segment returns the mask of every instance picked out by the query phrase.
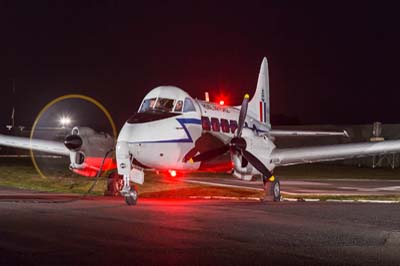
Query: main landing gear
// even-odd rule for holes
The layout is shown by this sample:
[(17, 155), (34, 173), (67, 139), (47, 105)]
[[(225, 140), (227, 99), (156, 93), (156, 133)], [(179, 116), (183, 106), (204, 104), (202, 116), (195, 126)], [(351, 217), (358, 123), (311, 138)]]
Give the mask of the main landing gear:
[(138, 198), (138, 192), (136, 187), (135, 186), (131, 186), (130, 183), (129, 176), (127, 177), (120, 175), (116, 172), (112, 172), (108, 177), (108, 180), (107, 189), (104, 194), (107, 196), (120, 196), (120, 195), (124, 196), (126, 204), (131, 206), (132, 205), (136, 205)]
[(124, 183), (123, 176), (119, 175), (117, 172), (113, 172), (108, 176), (107, 185), (107, 189), (104, 194), (106, 196), (119, 196), (121, 195), (120, 192), (123, 188), (124, 187)]
[(275, 177), (272, 174), (272, 176), (268, 178), (265, 176), (263, 176), (264, 189), (265, 193), (264, 201), (272, 202), (277, 202), (281, 200), (280, 188), (280, 184), (279, 179)]

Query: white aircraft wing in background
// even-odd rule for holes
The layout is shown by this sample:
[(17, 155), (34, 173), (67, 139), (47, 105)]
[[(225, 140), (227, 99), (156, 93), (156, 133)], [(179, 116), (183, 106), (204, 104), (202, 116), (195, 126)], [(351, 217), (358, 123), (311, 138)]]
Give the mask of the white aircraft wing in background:
[(349, 136), (346, 130), (340, 131), (313, 131), (293, 130), (281, 130), (271, 129), (268, 133), (269, 136), (276, 137), (317, 137), (332, 136), (336, 136), (349, 137)]
[(356, 158), (393, 153), (398, 153), (400, 149), (400, 140), (390, 140), (390, 141), (363, 143), (355, 143), (309, 147), (293, 148), (282, 148), (284, 149), (277, 148), (272, 151), (270, 159), (275, 166), (282, 166), (299, 164), (321, 162)]

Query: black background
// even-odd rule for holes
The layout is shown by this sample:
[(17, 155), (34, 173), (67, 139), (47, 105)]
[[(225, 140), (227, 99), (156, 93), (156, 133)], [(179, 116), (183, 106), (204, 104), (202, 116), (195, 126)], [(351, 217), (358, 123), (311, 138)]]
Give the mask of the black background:
[[(269, 60), (272, 124), (349, 124), (370, 123), (376, 120), (388, 123), (400, 122), (398, 115), (399, 87), (398, 79), (400, 52), (398, 8), (385, 2), (336, 2), (324, 3), (303, 1), (295, 5), (282, 1), (271, 2), (257, 1), (197, 1), (142, 1), (5, 1), (1, 3), (0, 26), (0, 77), (1, 99), (0, 126), (9, 123), (12, 107), (15, 103), (17, 124), (32, 125), (35, 116), (46, 103), (63, 94), (80, 93), (94, 97), (108, 108), (119, 127), (136, 111), (144, 95), (157, 85), (177, 85), (194, 97), (202, 98), (207, 90), (215, 101), (223, 94), (228, 104), (240, 104), (243, 93), (254, 93), (260, 64), (265, 55)], [(16, 85), (15, 100), (12, 94), (12, 79)]]

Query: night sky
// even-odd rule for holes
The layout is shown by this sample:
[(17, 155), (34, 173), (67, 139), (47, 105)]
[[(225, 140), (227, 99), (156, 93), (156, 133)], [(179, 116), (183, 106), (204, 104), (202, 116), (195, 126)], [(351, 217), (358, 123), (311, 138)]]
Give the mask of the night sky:
[(216, 99), (219, 94), (228, 95), (228, 103), (240, 104), (244, 92), (253, 93), (263, 55), (269, 59), (272, 124), (356, 124), (380, 121), (387, 123), (400, 123), (399, 101), (400, 21), (397, 7), (375, 1), (376, 4), (337, 2), (318, 4), (314, 3), (291, 5), (278, 2), (266, 4), (262, 1), (200, 1), (196, 3), (160, 1), (50, 1), (2, 1), (0, 8), (0, 71), (1, 104), (0, 126), (9, 123), (13, 103), (12, 80), (16, 83), (16, 124), (31, 125), (35, 116), (46, 103), (59, 96), (69, 93), (81, 93), (94, 97), (106, 106), (120, 128), (128, 117), (136, 111), (144, 95), (157, 85), (177, 85), (194, 97), (203, 98), (206, 90)]

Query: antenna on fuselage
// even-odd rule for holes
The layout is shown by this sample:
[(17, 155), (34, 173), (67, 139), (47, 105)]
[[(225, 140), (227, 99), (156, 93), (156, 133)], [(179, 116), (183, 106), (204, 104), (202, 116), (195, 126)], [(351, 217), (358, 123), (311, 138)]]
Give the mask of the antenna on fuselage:
[(209, 97), (209, 93), (207, 92), (205, 92), (205, 101), (208, 102), (210, 101)]
[(7, 128), (10, 132), (13, 128), (14, 130), (15, 124), (15, 98), (16, 100), (15, 93), (15, 81), (16, 80), (12, 79), (12, 95), (13, 101), (12, 99), (13, 105), (11, 115), (11, 123), (10, 125), (6, 125)]
[(16, 98), (15, 93), (15, 79), (12, 80), (12, 84), (13, 100), (13, 105), (11, 117), (11, 123), (13, 129), (15, 126), (15, 102)]

